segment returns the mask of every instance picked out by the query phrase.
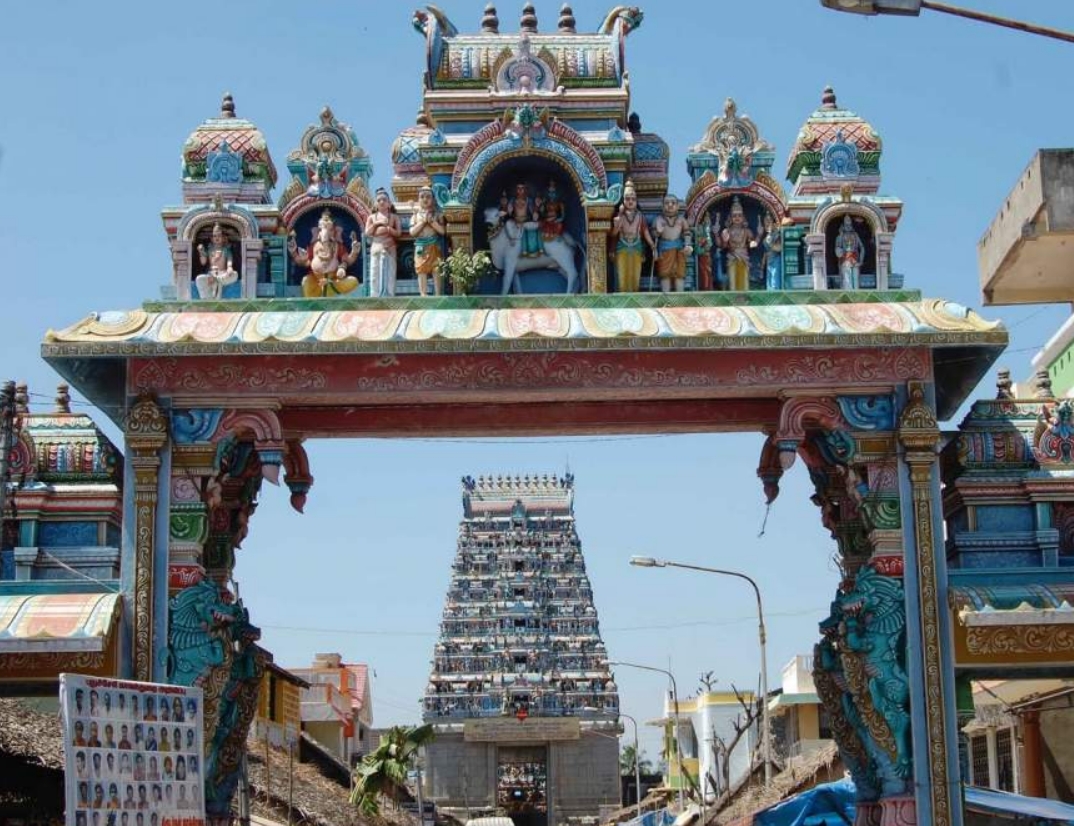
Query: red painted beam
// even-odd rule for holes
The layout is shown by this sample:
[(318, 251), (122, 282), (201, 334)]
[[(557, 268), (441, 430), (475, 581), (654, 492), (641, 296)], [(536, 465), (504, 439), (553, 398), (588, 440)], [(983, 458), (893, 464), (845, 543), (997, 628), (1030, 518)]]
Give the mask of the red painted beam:
[(457, 437), (677, 433), (756, 431), (777, 424), (780, 404), (776, 399), (739, 399), (645, 400), (626, 402), (574, 402), (556, 401), (519, 404), (453, 404), (320, 406), (287, 407), (278, 413), (284, 432), (313, 437), (345, 437), (444, 438)]

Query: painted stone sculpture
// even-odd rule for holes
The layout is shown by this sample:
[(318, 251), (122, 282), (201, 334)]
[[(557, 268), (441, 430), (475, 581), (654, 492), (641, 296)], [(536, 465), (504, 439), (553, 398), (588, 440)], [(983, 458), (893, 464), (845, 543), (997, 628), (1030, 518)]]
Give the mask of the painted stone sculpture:
[(418, 195), (418, 206), (410, 223), (409, 232), (414, 241), (414, 268), (418, 277), (419, 295), (426, 296), (429, 276), (433, 276), (434, 294), (438, 296), (443, 293), (443, 278), (437, 269), (442, 257), (441, 240), (445, 233), (444, 218), (436, 206), (433, 190), (427, 186), (420, 189)]
[[(503, 273), (502, 295), (506, 295), (513, 291), (521, 293), (521, 284), (517, 276), (519, 272), (541, 269), (557, 270), (566, 277), (566, 293), (574, 293), (579, 275), (575, 263), (575, 254), (578, 244), (556, 219), (559, 214), (558, 198), (532, 198), (526, 183), (517, 183), (511, 199), (501, 196), (499, 205), (485, 209), (486, 224), (489, 228), (489, 248), (494, 266)], [(552, 227), (553, 223), (557, 224), (555, 232), (543, 233), (543, 227)]]
[(656, 267), (661, 283), (661, 290), (665, 293), (673, 291), (681, 292), (685, 289), (686, 258), (693, 253), (687, 223), (680, 214), (678, 198), (672, 195), (666, 195), (663, 201), (663, 212), (654, 222), (654, 233), (657, 239), (657, 250)]
[(238, 274), (234, 268), (233, 254), (223, 227), (219, 222), (213, 225), (210, 245), (198, 244), (197, 249), (200, 265), (208, 270), (196, 276), (195, 283), (199, 297), (203, 299), (220, 299), (224, 287), (237, 282)]
[(853, 587), (842, 599), (845, 652), (843, 656), (843, 665), (858, 708), (874, 741), (888, 759), (889, 766), (880, 766), (880, 773), (889, 786), (909, 779), (912, 771), (908, 681), (904, 665), (905, 653), (905, 603), (901, 580), (880, 574), (868, 564), (857, 573)]
[(178, 593), (169, 602), (169, 645), (163, 653), (167, 668), (167, 679), (172, 684), (202, 687), (204, 694), (206, 756), (204, 777), (206, 810), (210, 816), (227, 814), (236, 784), (245, 737), (255, 712), (264, 655), (254, 644), (261, 634), (250, 622), (246, 609), (230, 592), (206, 576)]
[(764, 232), (762, 237), (763, 255), (763, 268), (765, 275), (767, 289), (772, 290), (782, 289), (782, 264), (783, 242), (781, 228), (771, 215), (766, 214), (764, 221)]
[(843, 289), (858, 289), (860, 271), (865, 252), (864, 245), (860, 237), (854, 229), (850, 215), (845, 215), (839, 232), (835, 241), (835, 251), (839, 266), (839, 272)]
[(369, 268), (370, 276), (370, 295), (374, 297), (389, 297), (395, 295), (397, 267), (397, 240), (401, 234), (400, 220), (386, 190), (378, 188), (375, 199), (376, 209), (366, 220), (365, 233), (371, 239)]
[(619, 292), (637, 292), (640, 288), (640, 281), (644, 260), (643, 242), (655, 251), (655, 244), (644, 217), (637, 209), (637, 197), (634, 185), (631, 181), (627, 181), (623, 193), (623, 201), (612, 224), (611, 234), (615, 241), (615, 264), (618, 281), (617, 286)]
[(726, 268), (730, 291), (745, 291), (749, 290), (750, 250), (756, 248), (757, 242), (752, 231), (748, 226), (741, 203), (736, 196), (732, 203), (727, 225), (719, 234), (719, 244), (726, 252)]
[(710, 216), (706, 213), (702, 222), (694, 228), (694, 244), (697, 255), (697, 289), (701, 291), (710, 291), (714, 288), (713, 273), (713, 260), (712, 251), (713, 247), (712, 224)]
[(322, 214), (309, 246), (305, 248), (299, 248), (293, 231), (288, 238), (288, 251), (298, 266), (309, 267), (309, 272), (302, 278), (302, 292), (305, 297), (324, 297), (345, 294), (353, 291), (358, 286), (359, 278), (347, 274), (347, 268), (355, 263), (361, 253), (357, 233), (352, 232), (350, 250), (345, 252), (341, 228), (336, 225), (327, 208)]

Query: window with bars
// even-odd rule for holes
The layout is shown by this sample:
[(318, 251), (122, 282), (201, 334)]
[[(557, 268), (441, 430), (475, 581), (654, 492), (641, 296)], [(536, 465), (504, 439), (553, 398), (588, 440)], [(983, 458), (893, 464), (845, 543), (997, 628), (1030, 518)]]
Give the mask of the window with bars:
[(975, 786), (984, 787), (990, 787), (991, 783), (989, 775), (988, 744), (984, 734), (970, 738), (970, 751), (972, 771), (972, 781)]
[(996, 757), (998, 780), (997, 786), (1002, 791), (1015, 792), (1014, 779), (1014, 761), (1012, 729), (1008, 728), (997, 731), (996, 736)]

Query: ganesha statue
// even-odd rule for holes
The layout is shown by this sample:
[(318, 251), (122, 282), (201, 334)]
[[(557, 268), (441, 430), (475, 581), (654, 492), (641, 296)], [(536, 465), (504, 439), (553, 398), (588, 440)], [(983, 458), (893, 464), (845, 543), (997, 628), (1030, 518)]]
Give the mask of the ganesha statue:
[(299, 247), (293, 230), (288, 239), (288, 252), (296, 264), (310, 269), (301, 282), (304, 297), (327, 297), (349, 293), (356, 289), (360, 278), (347, 274), (347, 269), (357, 261), (361, 251), (360, 243), (356, 232), (351, 232), (349, 249), (345, 246), (342, 229), (333, 221), (330, 211), (326, 209), (322, 214), (308, 246), (304, 248)]

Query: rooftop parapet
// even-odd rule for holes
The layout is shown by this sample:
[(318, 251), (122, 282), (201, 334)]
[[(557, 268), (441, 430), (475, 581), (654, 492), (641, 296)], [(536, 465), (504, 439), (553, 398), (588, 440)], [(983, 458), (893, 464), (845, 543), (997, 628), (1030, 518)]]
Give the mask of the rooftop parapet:
[(983, 300), (986, 306), (1059, 302), (1074, 302), (1074, 281), (1070, 277), (1071, 255), (1069, 243), (1074, 237), (1074, 149), (1042, 149), (1036, 153), (978, 244), (978, 263)]

